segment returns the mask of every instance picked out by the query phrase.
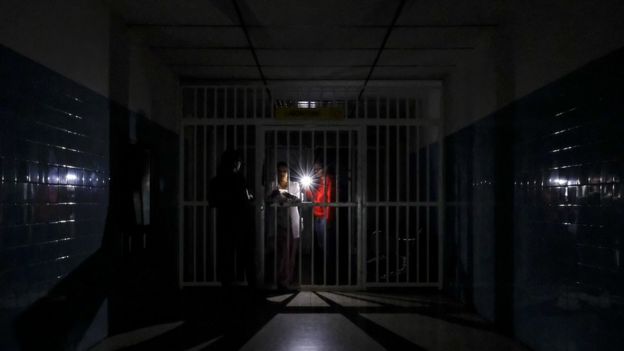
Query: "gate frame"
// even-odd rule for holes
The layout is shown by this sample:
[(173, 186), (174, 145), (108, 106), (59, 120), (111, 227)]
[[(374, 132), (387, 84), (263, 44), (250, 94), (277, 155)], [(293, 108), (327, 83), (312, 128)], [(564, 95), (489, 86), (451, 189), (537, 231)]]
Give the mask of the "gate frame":
[[(261, 169), (265, 150), (265, 131), (270, 130), (312, 127), (329, 130), (337, 130), (341, 128), (358, 131), (358, 188), (356, 212), (361, 216), (357, 222), (358, 254), (358, 282), (354, 285), (321, 285), (310, 285), (305, 288), (331, 288), (335, 290), (358, 290), (382, 287), (436, 287), (442, 290), (444, 283), (444, 252), (445, 232), (444, 227), (445, 207), (444, 181), (445, 177), (444, 168), (445, 159), (444, 144), (445, 129), (443, 105), (443, 81), (420, 81), (371, 81), (368, 86), (373, 89), (426, 89), (425, 98), (428, 103), (427, 117), (422, 119), (401, 119), (359, 118), (347, 119), (325, 123), (306, 121), (275, 121), (272, 108), (270, 116), (254, 118), (182, 118), (183, 105), (182, 90), (188, 88), (257, 88), (262, 86), (254, 84), (220, 84), (216, 82), (205, 84), (180, 84), (178, 96), (179, 136), (178, 222), (178, 273), (179, 288), (190, 286), (219, 286), (217, 282), (185, 282), (183, 278), (184, 268), (184, 209), (185, 205), (184, 194), (184, 126), (255, 126), (255, 170)], [(370, 205), (366, 188), (367, 181), (366, 164), (367, 126), (421, 126), (438, 127), (436, 140), (439, 144), (438, 195), (437, 205), (438, 211), (438, 278), (436, 283), (366, 283), (366, 254), (367, 250), (364, 230), (368, 215), (367, 210)], [(304, 87), (351, 87), (362, 83), (358, 81), (293, 81), (274, 83), (270, 86), (299, 88)], [(257, 236), (256, 240), (264, 239), (264, 209), (256, 217), (256, 225), (263, 228)], [(262, 249), (257, 251), (256, 266), (259, 272), (264, 272), (264, 245)], [(256, 177), (256, 192), (262, 187), (260, 177)], [(256, 196), (256, 207), (259, 208), (265, 200)], [(392, 94), (382, 95), (391, 98)]]

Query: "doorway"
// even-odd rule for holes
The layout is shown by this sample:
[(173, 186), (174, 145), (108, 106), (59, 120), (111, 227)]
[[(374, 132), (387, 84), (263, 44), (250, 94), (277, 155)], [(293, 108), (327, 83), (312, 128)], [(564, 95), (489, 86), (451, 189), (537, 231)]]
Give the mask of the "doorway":
[[(359, 127), (268, 126), (260, 130), (264, 153), (263, 158), (261, 186), (264, 196), (260, 219), (263, 243), (262, 248), (264, 282), (269, 285), (279, 285), (286, 269), (292, 285), (302, 288), (357, 286), (359, 282), (361, 241), (358, 228), (361, 210), (359, 191), (361, 183), (359, 175)], [(296, 187), (289, 187), (296, 199), (287, 203), (280, 203), (270, 196), (277, 183), (277, 169), (280, 164), (287, 166), (290, 182), (296, 183)], [(283, 221), (295, 221), (294, 215), (299, 216), (298, 233), (294, 234), (292, 226), (284, 226)], [(292, 249), (292, 260), (284, 259), (285, 247)], [(294, 207), (298, 213), (291, 216)], [(289, 234), (284, 234), (285, 228)]]

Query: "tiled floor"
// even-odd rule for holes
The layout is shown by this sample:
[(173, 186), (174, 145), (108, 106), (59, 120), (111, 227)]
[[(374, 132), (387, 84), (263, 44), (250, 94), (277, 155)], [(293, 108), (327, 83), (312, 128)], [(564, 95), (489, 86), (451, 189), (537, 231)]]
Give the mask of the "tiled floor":
[(390, 294), (363, 292), (317, 292), (305, 291), (286, 294), (275, 294), (253, 301), (237, 296), (233, 305), (227, 308), (221, 300), (206, 306), (190, 305), (194, 312), (185, 321), (154, 326), (109, 338), (96, 347), (96, 351), (113, 350), (148, 350), (156, 348), (185, 351), (190, 350), (360, 350), (500, 350), (520, 351), (527, 349), (514, 341), (495, 332), (488, 322), (464, 309), (457, 303), (439, 296), (427, 296), (411, 294)]

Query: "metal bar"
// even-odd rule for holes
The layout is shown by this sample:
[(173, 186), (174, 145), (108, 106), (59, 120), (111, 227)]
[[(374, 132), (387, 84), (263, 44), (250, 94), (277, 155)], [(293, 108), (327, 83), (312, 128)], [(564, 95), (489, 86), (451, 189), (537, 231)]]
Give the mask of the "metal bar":
[[(386, 161), (385, 165), (386, 173), (385, 181), (386, 185), (386, 201), (390, 201), (389, 194), (390, 196), (390, 186), (389, 182), (390, 176), (389, 169), (390, 171), (390, 155), (389, 151), (390, 147), (390, 127), (386, 127), (386, 138), (385, 143), (386, 157)], [(391, 206), (386, 206), (386, 218), (385, 216), (386, 229), (386, 282), (389, 282), (389, 278), (390, 258), (389, 254), (390, 252), (390, 241), (389, 224), (390, 220), (389, 215), (389, 207)]]
[(235, 87), (233, 87), (233, 98), (234, 96), (233, 103), (233, 119), (237, 119), (239, 118), (238, 114), (237, 97), (237, 92), (239, 88)]
[[(395, 201), (398, 203), (399, 199), (400, 169), (399, 170), (400, 154), (399, 150), (400, 148), (400, 138), (399, 127), (395, 127), (395, 131), (396, 135), (395, 142), (396, 147), (395, 152), (396, 173), (395, 194)], [(398, 283), (399, 276), (398, 272), (399, 268), (399, 234), (400, 236), (399, 227), (399, 213), (400, 207), (396, 205), (395, 214), (395, 242), (396, 260), (396, 278)], [(398, 111), (398, 105), (397, 107), (397, 113)]]
[(363, 289), (365, 285), (367, 272), (367, 259), (368, 245), (365, 230), (367, 223), (368, 209), (363, 205), (364, 199), (368, 198), (367, 185), (367, 174), (366, 170), (367, 162), (367, 132), (366, 127), (360, 126), (358, 130), (361, 135), (356, 139), (358, 143), (357, 165), (356, 170), (357, 201), (357, 211), (356, 215), (357, 221), (356, 227), (357, 263), (357, 284), (358, 288)]
[(207, 110), (208, 103), (207, 102), (207, 92), (208, 88), (204, 88), (203, 91), (204, 98), (203, 101), (204, 103), (203, 114), (202, 118), (207, 118), (208, 113)]
[[(324, 194), (324, 202), (328, 202), (327, 199), (327, 182), (328, 178), (327, 169), (327, 132), (325, 129), (323, 132), (323, 151), (324, 159), (323, 157), (324, 177), (324, 185), (325, 189)], [(329, 213), (326, 217), (326, 222), (324, 228), (324, 235), (323, 239), (324, 243), (324, 248), (323, 252), (324, 258), (324, 285), (327, 285), (327, 228)], [(330, 211), (326, 206), (322, 206), (324, 207), (324, 216), (326, 211)]]
[[(199, 145), (198, 140), (198, 126), (193, 129), (194, 152), (193, 155), (193, 194), (192, 198), (197, 201), (197, 189), (198, 149)], [(193, 206), (193, 271), (193, 281), (197, 281), (197, 234), (197, 212), (198, 206)], [(197, 100), (194, 101), (197, 103)]]
[[(416, 162), (416, 200), (420, 201), (420, 142), (420, 128), (416, 127), (416, 140), (415, 144)], [(416, 245), (416, 278), (417, 282), (420, 282), (420, 231), (421, 227), (420, 222), (420, 207), (416, 206), (416, 238), (417, 236)]]
[(253, 114), (253, 119), (258, 119), (257, 106), (257, 89), (255, 88), (252, 89), (253, 103), (253, 111), (252, 116)]
[[(208, 157), (207, 153), (208, 149), (208, 127), (206, 126), (204, 130), (204, 138), (203, 157), (204, 155), (203, 164), (204, 186), (204, 195), (203, 199), (207, 202), (209, 193), (209, 182), (205, 181), (206, 179), (210, 179), (207, 174), (207, 163)], [(206, 271), (207, 263), (207, 258), (206, 260), (207, 252), (207, 247), (206, 243), (207, 233), (207, 224), (208, 206), (204, 206), (203, 227), (203, 263), (204, 281), (208, 280), (207, 279), (207, 269)], [(203, 110), (206, 111), (206, 109)]]
[[(302, 254), (303, 238), (302, 225), (303, 217), (301, 212), (301, 207), (298, 208), (300, 219), (299, 223), (300, 229), (298, 247), (299, 252), (298, 259), (298, 263), (299, 271), (298, 275), (299, 285), (300, 287), (302, 284)], [(302, 164), (303, 140), (303, 132), (300, 128), (299, 133), (299, 167), (302, 172), (306, 171)], [(300, 196), (301, 201), (305, 201), (305, 194), (298, 194), (299, 198)], [(304, 190), (303, 188), (299, 189), (303, 192)]]
[(193, 91), (194, 95), (193, 108), (193, 118), (196, 119), (198, 118), (198, 88), (194, 88)]
[[(211, 235), (213, 244), (212, 245), (213, 272), (213, 281), (218, 281), (217, 270), (217, 248), (216, 225), (216, 208), (213, 208), (211, 212), (212, 214), (212, 233)], [(216, 176), (217, 162), (217, 126), (212, 127), (213, 135), (213, 144), (212, 161), (213, 169)], [(216, 90), (215, 95), (216, 97)], [(216, 104), (215, 107), (216, 110)]]
[(247, 87), (243, 87), (243, 113), (241, 117), (243, 119), (249, 118), (248, 117), (248, 108), (247, 104), (248, 98), (248, 89)]
[[(439, 120), (431, 119), (409, 120), (376, 120), (372, 119), (357, 121), (349, 119), (332, 122), (332, 128), (352, 129), (363, 125), (368, 126), (375, 126), (379, 125), (386, 126), (402, 126), (406, 125), (415, 126), (439, 126), (440, 122)], [(240, 119), (242, 120), (224, 120), (221, 116), (219, 120), (205, 119), (201, 119), (196, 121), (192, 121), (188, 119), (182, 120), (182, 125), (186, 126), (190, 125), (194, 126), (199, 125), (248, 125), (251, 121)], [(293, 121), (285, 120), (279, 122), (281, 126), (288, 127), (305, 127), (309, 125), (309, 122), (303, 121)], [(271, 119), (262, 120), (261, 119), (251, 122), (255, 125), (260, 126), (267, 126), (274, 127), (276, 122)]]
[(248, 159), (248, 128), (252, 128), (249, 126), (243, 126), (243, 148), (244, 174), (246, 179), (247, 179), (248, 173), (249, 170), (247, 165)]
[(227, 96), (228, 94), (227, 87), (224, 87), (223, 89), (224, 93), (223, 104), (223, 118), (225, 119), (229, 119), (228, 114), (228, 103)]
[[(264, 285), (265, 281), (265, 244), (265, 232), (266, 228), (265, 221), (266, 217), (265, 202), (265, 193), (262, 182), (263, 177), (255, 177), (256, 202), (256, 228), (258, 229), (256, 232), (256, 254), (254, 258), (256, 261), (258, 267), (256, 273), (260, 275), (253, 278), (260, 282)], [(255, 134), (256, 135), (255, 142), (255, 170), (262, 172), (263, 162), (266, 162), (266, 156), (265, 129), (261, 127), (255, 127)], [(263, 185), (267, 188), (267, 183)]]
[[(184, 163), (185, 147), (184, 140), (185, 134), (185, 130), (181, 123), (183, 117), (179, 116), (180, 125), (179, 148), (179, 158), (178, 163), (179, 169), (178, 173), (179, 177), (178, 208), (179, 223), (178, 230), (179, 234), (178, 239), (178, 283), (180, 288), (184, 283), (184, 267), (185, 263), (184, 258), (184, 239), (185, 235), (184, 220), (184, 195), (185, 183), (184, 181), (186, 168)], [(181, 106), (181, 102), (178, 102), (178, 113), (182, 115), (183, 106)], [(182, 89), (178, 89), (178, 101), (182, 101)]]
[[(381, 127), (377, 125), (376, 132), (376, 176), (375, 180), (376, 188), (376, 201), (380, 201), (380, 170), (381, 166), (380, 157), (380, 145)], [(380, 259), (379, 252), (379, 206), (375, 206), (376, 214), (375, 229), (376, 247), (376, 282), (379, 282), (380, 271), (379, 270), (379, 263)], [(377, 103), (377, 119), (379, 116), (379, 106)]]
[[(336, 177), (334, 190), (335, 196), (335, 202), (339, 202), (339, 198), (340, 190), (339, 192), (340, 174), (340, 131), (335, 131), (336, 135)], [(339, 283), (340, 261), (339, 258), (340, 246), (339, 248), (340, 225), (340, 211), (339, 207), (336, 211), (336, 225), (335, 229), (336, 249), (336, 285), (340, 284)]]
[[(277, 233), (277, 213), (279, 209), (276, 207), (273, 212), (274, 212), (274, 225), (273, 229), (274, 243), (274, 283), (277, 284), (278, 264)], [(278, 136), (278, 132), (273, 130), (274, 139), (273, 137), (274, 144), (274, 148), (273, 152), (274, 152), (272, 172), (275, 174), (275, 184), (276, 188), (279, 188), (279, 179), (277, 173), (277, 151), (278, 141), (277, 143)]]
[[(288, 266), (286, 267), (287, 271), (286, 277), (288, 278), (290, 273), (290, 256), (291, 246), (294, 240), (290, 237), (295, 233), (291, 233), (292, 229), (291, 220), (290, 207), (286, 207), (286, 212), (287, 228), (289, 228), (286, 233), (286, 249), (284, 253), (286, 255), (287, 259)], [(288, 176), (287, 188), (287, 192), (290, 193), (290, 185), (292, 180), (291, 177), (292, 175), (290, 171), (290, 132), (286, 130), (286, 160)], [(288, 280), (286, 283), (290, 283)]]
[[(311, 262), (311, 280), (313, 284), (315, 281), (315, 248), (316, 244), (315, 225), (314, 210), (312, 208), (312, 242), (311, 249), (312, 247)], [(314, 127), (311, 132), (311, 138), (312, 162), (315, 163), (315, 132)], [(312, 202), (315, 200), (312, 198)]]
[[(405, 162), (406, 166), (406, 199), (409, 203), (410, 199), (410, 140), (411, 127), (407, 126), (406, 129), (406, 140), (405, 144), (406, 154), (406, 158)], [(406, 260), (407, 264), (406, 271), (406, 282), (410, 282), (410, 239), (410, 232), (409, 228), (410, 218), (410, 208), (409, 204), (406, 208)]]
[(439, 237), (438, 244), (438, 277), (439, 289), (443, 289), (444, 279), (444, 269), (443, 265), (444, 261), (445, 221), (445, 172), (445, 150), (444, 146), (445, 126), (443, 115), (443, 106), (441, 97), (439, 97), (440, 101), (438, 103), (440, 107), (439, 115), (437, 116), (440, 121), (440, 126), (438, 130), (439, 155), (438, 194), (438, 233)]
[[(427, 282), (430, 282), (430, 262), (431, 258), (430, 253), (430, 208), (428, 205), (426, 208), (427, 223), (426, 238), (427, 255), (426, 258), (427, 278)], [(428, 143), (425, 147), (426, 165), (426, 189), (425, 187), (427, 201), (430, 201), (431, 197), (430, 184), (430, 148)]]
[(217, 94), (218, 96), (218, 90), (215, 86), (215, 88), (212, 88), (213, 92), (213, 117), (211, 121), (213, 123), (215, 123), (217, 119), (218, 121), (219, 116), (218, 115), (218, 111), (217, 107), (218, 101)]
[(261, 92), (261, 99), (262, 113), (261, 115), (263, 119), (266, 119), (266, 105), (265, 107), (266, 102), (265, 93), (263, 89)]
[[(351, 160), (352, 130), (348, 132), (347, 161), (348, 172), (347, 174), (348, 178), (347, 199), (348, 202), (351, 202), (352, 196), (352, 178), (354, 170)], [(348, 270), (348, 284), (351, 285), (352, 280), (352, 276), (351, 272), (352, 268), (351, 259), (352, 254), (351, 252), (352, 244), (352, 240), (351, 223), (352, 219), (351, 214), (352, 211), (350, 207), (348, 210), (348, 225), (347, 223), (348, 231), (348, 254), (347, 258)]]

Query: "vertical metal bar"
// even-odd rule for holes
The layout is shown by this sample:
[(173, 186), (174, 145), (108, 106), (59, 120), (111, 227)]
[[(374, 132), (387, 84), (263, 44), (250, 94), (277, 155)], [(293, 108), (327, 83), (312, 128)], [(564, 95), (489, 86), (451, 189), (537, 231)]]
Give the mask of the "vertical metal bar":
[[(323, 152), (324, 158), (323, 156), (324, 178), (325, 176), (324, 183), (325, 188), (323, 202), (327, 204), (327, 182), (328, 178), (327, 169), (327, 130), (323, 130)], [(324, 285), (327, 285), (327, 228), (329, 213), (330, 209), (326, 205), (322, 205), (324, 206), (324, 216), (327, 210), (326, 220), (326, 224), (324, 227), (324, 248), (323, 252), (324, 258)]]
[[(340, 191), (339, 192), (340, 174), (340, 132), (338, 129), (336, 132), (336, 177), (334, 190), (335, 196), (335, 202), (338, 203)], [(336, 285), (339, 285), (339, 280), (340, 264), (339, 255), (340, 249), (339, 245), (340, 227), (340, 207), (337, 207), (335, 211), (336, 211), (336, 225), (334, 235), (335, 233), (336, 245)]]
[[(178, 176), (179, 174), (178, 209), (179, 222), (178, 231), (179, 234), (178, 239), (178, 282), (180, 289), (184, 284), (184, 267), (185, 263), (184, 250), (185, 225), (184, 220), (184, 195), (185, 183), (184, 181), (186, 168), (184, 162), (185, 146), (184, 142), (185, 132), (184, 124), (182, 122), (182, 116), (180, 116), (179, 121), (180, 128), (178, 164), (179, 169)], [(183, 107), (180, 102), (178, 102), (178, 113), (182, 115)], [(178, 89), (178, 101), (182, 101), (182, 89)]]
[[(216, 208), (213, 208), (212, 211), (212, 243), (213, 274), (213, 280), (218, 282), (217, 269), (217, 242), (216, 223), (217, 217), (216, 212)], [(212, 164), (216, 175), (217, 159), (217, 135), (218, 129), (216, 125), (212, 128), (213, 132), (213, 141)], [(216, 90), (215, 93), (216, 96)]]
[(265, 104), (266, 102), (265, 91), (263, 90), (261, 90), (262, 106), (262, 117), (263, 119), (267, 117), (266, 114), (266, 108)]
[[(206, 180), (211, 178), (207, 174), (207, 167), (208, 157), (207, 153), (208, 149), (208, 125), (206, 125), (204, 129), (204, 146), (203, 155), (204, 157), (203, 162), (204, 188), (204, 200), (207, 205), (208, 203), (208, 199), (209, 191), (208, 187), (209, 183)], [(207, 246), (206, 242), (207, 234), (207, 225), (208, 205), (204, 206), (203, 227), (203, 262), (204, 282), (207, 281), (206, 258), (207, 254)], [(203, 110), (206, 111), (206, 109)]]
[(228, 114), (228, 107), (227, 92), (227, 87), (223, 87), (224, 95), (223, 103), (224, 107), (223, 112), (224, 110), (224, 114), (223, 118), (227, 119), (229, 117)]
[[(400, 126), (397, 125), (395, 131), (396, 136), (395, 141), (396, 148), (395, 149), (396, 176), (395, 191), (395, 201), (399, 203), (399, 195), (400, 173), (399, 165), (400, 161), (400, 151), (399, 153), (400, 145)], [(399, 229), (399, 218), (400, 206), (397, 204), (395, 211), (395, 240), (396, 262), (396, 281), (399, 282), (399, 242), (400, 244), (399, 237), (400, 234)], [(396, 101), (397, 106), (396, 111), (398, 114), (398, 98)]]
[[(381, 127), (378, 125), (376, 128), (376, 176), (375, 180), (376, 188), (376, 202), (380, 204), (380, 170), (381, 166), (380, 161), (380, 147)], [(376, 282), (379, 283), (380, 273), (379, 268), (380, 262), (379, 247), (379, 238), (380, 234), (379, 227), (379, 205), (376, 205), (376, 219), (375, 224), (376, 228), (375, 232), (376, 244)]]
[(249, 126), (247, 124), (243, 124), (242, 129), (243, 127), (243, 148), (244, 174), (247, 180), (249, 169), (247, 164), (248, 160), (248, 130)]
[(253, 105), (253, 112), (252, 114), (254, 119), (255, 119), (259, 117), (257, 113), (257, 89), (254, 87), (253, 89), (252, 87)]
[[(291, 215), (290, 211), (291, 207), (287, 207), (286, 210), (287, 228), (289, 228), (286, 233), (286, 249), (284, 253), (287, 258), (286, 262), (288, 263), (286, 277), (289, 278), (290, 270), (290, 263), (291, 254), (290, 256), (291, 247), (294, 241), (292, 237), (295, 233), (291, 233), (292, 229), (291, 220)], [(290, 185), (292, 180), (291, 177), (292, 175), (290, 171), (290, 132), (287, 128), (286, 133), (286, 161), (288, 173), (287, 192), (290, 193)], [(288, 280), (286, 283), (290, 283)]]
[(352, 135), (353, 131), (349, 130), (348, 132), (347, 161), (347, 165), (348, 169), (347, 174), (348, 178), (347, 199), (349, 204), (348, 211), (348, 225), (347, 223), (348, 231), (347, 229), (348, 237), (348, 253), (347, 257), (348, 271), (348, 285), (351, 285), (352, 280), (351, 273), (352, 268), (351, 259), (352, 254), (351, 250), (352, 246), (352, 240), (351, 223), (352, 219), (351, 215), (352, 207), (351, 208), (352, 196), (351, 194), (352, 190), (352, 180), (354, 169), (351, 161), (351, 155)]
[(364, 201), (368, 201), (367, 182), (367, 174), (366, 170), (368, 154), (367, 150), (368, 146), (367, 139), (367, 130), (365, 126), (359, 127), (360, 137), (356, 138), (358, 145), (357, 150), (359, 150), (356, 160), (357, 166), (354, 170), (356, 179), (357, 191), (356, 202), (357, 200), (356, 226), (357, 264), (357, 284), (360, 289), (365, 288), (368, 267), (367, 266), (368, 256), (367, 258), (368, 245), (365, 230), (367, 226), (368, 206)]
[(218, 89), (215, 87), (211, 87), (211, 88), (213, 91), (213, 118), (215, 119), (219, 119), (217, 106), (218, 102), (218, 98), (217, 97), (218, 93)]
[(237, 92), (239, 88), (237, 87), (233, 87), (233, 98), (234, 96), (233, 103), (233, 118), (236, 119), (240, 116), (238, 116), (237, 99)]
[(247, 104), (248, 98), (248, 91), (247, 87), (245, 87), (242, 89), (243, 93), (243, 111), (242, 118), (246, 119), (248, 116), (248, 108)]
[[(303, 207), (299, 207), (298, 209), (300, 217), (299, 225), (300, 227), (298, 246), (299, 253), (298, 258), (298, 263), (299, 271), (298, 275), (299, 285), (300, 287), (302, 284), (302, 252), (303, 240), (302, 223), (303, 219), (302, 212)], [(299, 129), (299, 166), (300, 172), (307, 172), (303, 166), (302, 163), (303, 139), (303, 133), (302, 129)], [(301, 201), (305, 201), (305, 196), (303, 193), (297, 195), (300, 197)], [(303, 192), (305, 191), (303, 188), (299, 189)]]
[[(311, 269), (312, 274), (311, 277), (313, 286), (316, 282), (315, 277), (315, 249), (316, 241), (315, 228), (314, 207), (312, 207), (312, 239)], [(314, 127), (311, 132), (312, 152), (312, 162), (315, 163), (315, 132)], [(314, 203), (314, 196), (312, 200)]]
[(430, 253), (430, 208), (429, 203), (431, 202), (430, 179), (430, 148), (428, 143), (425, 147), (426, 163), (426, 195), (427, 205), (426, 209), (427, 223), (426, 240), (427, 254), (426, 256), (427, 280), (428, 284), (430, 281), (430, 262), (431, 258)]
[(438, 196), (438, 234), (439, 238), (438, 243), (438, 288), (442, 290), (444, 282), (444, 269), (443, 265), (444, 261), (445, 219), (445, 186), (444, 182), (445, 178), (445, 150), (444, 146), (445, 128), (444, 124), (442, 98), (438, 94), (440, 110), (437, 116), (439, 123), (438, 137), (439, 149)]
[(421, 230), (420, 217), (420, 206), (422, 205), (417, 204), (421, 201), (420, 196), (420, 135), (420, 127), (415, 127), (416, 131), (415, 154), (416, 152), (416, 199), (417, 203), (416, 210), (416, 279), (419, 284), (421, 282), (420, 277), (420, 266), (421, 262), (420, 257), (420, 234)]
[[(390, 176), (390, 151), (389, 153), (390, 145), (390, 128), (389, 124), (386, 128), (386, 137), (385, 141), (386, 161), (385, 165), (386, 173), (385, 182), (386, 198), (385, 196), (386, 204), (385, 203), (386, 212), (385, 220), (386, 228), (386, 282), (389, 282), (389, 277), (390, 255), (389, 257), (390, 249), (389, 245), (390, 243), (389, 223), (390, 221), (389, 215), (390, 191), (390, 186), (389, 182)], [(386, 103), (386, 108), (388, 105)], [(388, 117), (388, 115), (385, 116)]]
[[(277, 237), (277, 213), (279, 209), (276, 205), (274, 208), (274, 226), (273, 230), (274, 242), (274, 283), (277, 284), (278, 282), (277, 273), (278, 275), (278, 260)], [(272, 172), (275, 174), (275, 184), (276, 188), (279, 188), (279, 179), (277, 173), (277, 153), (278, 141), (277, 143), (278, 136), (278, 132), (275, 130), (272, 132), (274, 136), (273, 140), (274, 142), (274, 152)]]
[(204, 111), (203, 118), (207, 118), (208, 113), (207, 110), (208, 103), (207, 102), (207, 92), (208, 88), (206, 86), (203, 90), (204, 96), (204, 100), (203, 98), (204, 104), (204, 106), (203, 113)]
[[(193, 143), (194, 141), (193, 150), (194, 148), (193, 157), (193, 193), (192, 197), (193, 203), (192, 207), (193, 209), (193, 282), (197, 282), (197, 206), (197, 172), (198, 164), (197, 166), (198, 158), (198, 127), (196, 124), (193, 128)], [(197, 104), (197, 100), (195, 100), (195, 105)], [(198, 89), (195, 89), (196, 94)]]
[(395, 111), (396, 115), (395, 118), (398, 119), (403, 118), (401, 117), (400, 108), (400, 98), (398, 97), (396, 98), (395, 99)]
[(410, 136), (412, 127), (408, 125), (406, 127), (406, 141), (405, 145), (406, 151), (406, 157), (405, 161), (406, 167), (406, 199), (407, 203), (406, 212), (406, 260), (407, 264), (406, 275), (406, 282), (410, 282), (410, 230), (409, 226), (410, 220), (410, 204), (411, 200), (410, 191), (410, 179), (411, 181), (410, 172)]
[(196, 119), (198, 118), (198, 88), (193, 88), (194, 95), (193, 110), (193, 118)]
[[(255, 279), (263, 284), (265, 283), (265, 262), (266, 258), (265, 253), (265, 233), (266, 227), (265, 223), (266, 217), (265, 189), (263, 189), (262, 179), (266, 177), (266, 173), (264, 177), (260, 176), (255, 176), (255, 189), (258, 196), (255, 197), (256, 209), (256, 229), (256, 253), (254, 258), (257, 264), (256, 265), (257, 268)], [(254, 129), (256, 137), (255, 138), (255, 172), (262, 171), (264, 162), (266, 167), (266, 156), (265, 129), (259, 126)], [(264, 187), (268, 187), (268, 185), (264, 183)]]

